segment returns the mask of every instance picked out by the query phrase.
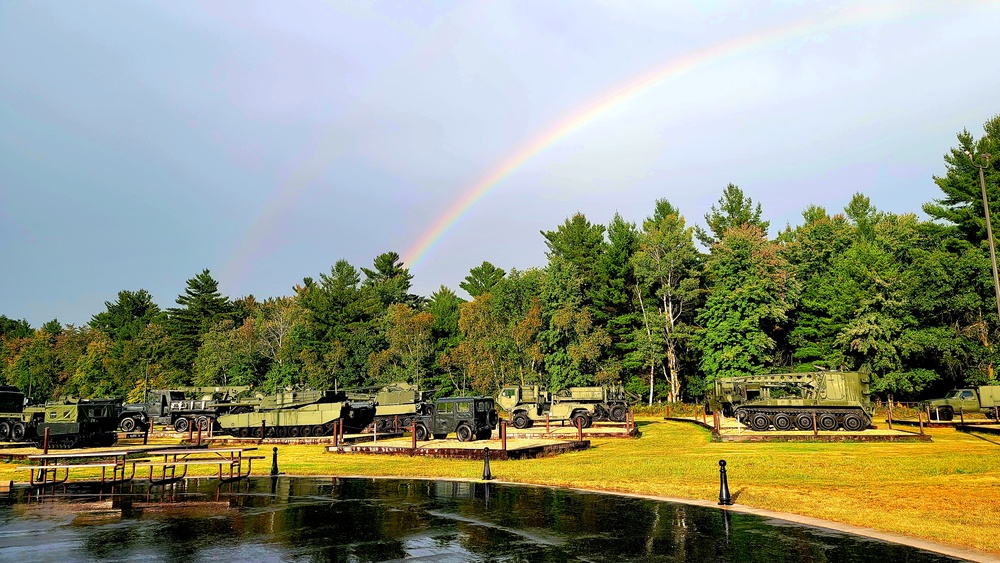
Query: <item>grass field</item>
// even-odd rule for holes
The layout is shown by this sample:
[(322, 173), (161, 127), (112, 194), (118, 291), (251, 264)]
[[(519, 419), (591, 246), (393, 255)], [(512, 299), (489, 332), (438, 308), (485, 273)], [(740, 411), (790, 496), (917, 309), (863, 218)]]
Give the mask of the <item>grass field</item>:
[[(490, 462), (496, 480), (706, 500), (718, 499), (718, 460), (727, 459), (730, 486), (737, 504), (830, 520), (1000, 554), (1000, 438), (965, 434), (950, 429), (930, 430), (933, 443), (711, 443), (709, 431), (695, 425), (640, 417), (641, 439), (594, 439), (592, 450), (533, 460)], [(279, 446), (280, 472), (291, 475), (354, 475), (480, 479), (483, 463), (474, 461), (325, 453), (323, 446)], [(17, 475), (13, 468), (25, 462), (0, 463), (0, 480), (26, 481), (25, 471)], [(271, 463), (261, 462), (253, 473), (267, 474)], [(269, 445), (261, 449), (270, 454)]]

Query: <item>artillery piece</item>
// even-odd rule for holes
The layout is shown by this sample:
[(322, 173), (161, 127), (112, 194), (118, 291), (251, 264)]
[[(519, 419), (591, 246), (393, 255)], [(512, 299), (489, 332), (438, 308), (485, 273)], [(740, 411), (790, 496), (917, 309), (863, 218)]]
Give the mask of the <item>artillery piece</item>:
[(765, 431), (772, 427), (777, 431), (800, 430), (812, 430), (815, 426), (818, 430), (831, 431), (841, 428), (853, 432), (864, 430), (870, 426), (873, 414), (873, 406), (870, 400), (869, 379), (867, 375), (857, 372), (821, 371), (817, 372), (774, 374), (717, 379), (705, 412), (719, 412), (724, 416), (735, 416), (739, 422), (756, 431)]

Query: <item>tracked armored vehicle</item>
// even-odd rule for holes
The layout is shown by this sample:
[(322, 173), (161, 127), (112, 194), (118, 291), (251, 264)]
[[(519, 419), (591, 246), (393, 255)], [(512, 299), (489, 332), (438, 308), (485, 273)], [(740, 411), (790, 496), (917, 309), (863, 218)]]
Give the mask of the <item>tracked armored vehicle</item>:
[(798, 430), (812, 430), (814, 417), (817, 430), (832, 431), (840, 428), (854, 432), (864, 430), (870, 426), (873, 414), (873, 406), (870, 400), (869, 379), (867, 375), (856, 372), (822, 371), (806, 373), (789, 373), (716, 379), (706, 410), (731, 417), (735, 416), (739, 422), (756, 431), (764, 431), (772, 428), (779, 431)]
[(373, 400), (376, 405), (375, 420), (366, 430), (375, 430), (380, 433), (391, 432), (401, 432), (411, 427), (421, 402), (425, 400), (425, 392), (419, 391), (415, 385), (403, 382), (395, 382), (374, 392), (356, 391), (348, 392), (348, 397), (358, 400)]
[(323, 436), (331, 434), (334, 421), (343, 420), (345, 433), (358, 433), (374, 420), (375, 410), (374, 401), (350, 399), (343, 391), (293, 390), (257, 398), (256, 404), (249, 407), (249, 412), (232, 412), (218, 416), (217, 421), (221, 433), (242, 437), (261, 437), (262, 432), (265, 437), (300, 437)]

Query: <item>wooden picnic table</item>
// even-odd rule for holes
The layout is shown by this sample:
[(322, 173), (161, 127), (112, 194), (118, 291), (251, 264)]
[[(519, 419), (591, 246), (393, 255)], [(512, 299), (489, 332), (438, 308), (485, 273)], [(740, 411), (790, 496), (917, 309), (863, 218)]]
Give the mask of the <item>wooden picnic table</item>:
[[(25, 466), (15, 468), (19, 470), (30, 470), (29, 482), (33, 486), (55, 485), (65, 483), (68, 479), (70, 469), (101, 469), (101, 480), (102, 484), (126, 482), (134, 477), (136, 460), (126, 460), (129, 454), (142, 452), (144, 450), (109, 450), (105, 451), (39, 454), (26, 456), (28, 460), (41, 462), (42, 466)], [(97, 461), (86, 463), (60, 463), (60, 461), (81, 460), (92, 459)], [(106, 468), (113, 468), (112, 477), (109, 481), (106, 476)], [(126, 469), (131, 466), (131, 472), (126, 478)], [(59, 470), (63, 471), (61, 479), (59, 475)], [(38, 471), (38, 478), (34, 477)]]
[[(252, 470), (252, 461), (256, 459), (265, 459), (265, 456), (253, 456), (243, 455), (247, 452), (257, 450), (257, 447), (234, 447), (230, 448), (165, 449), (149, 453), (153, 457), (162, 456), (162, 461), (153, 459), (136, 461), (138, 465), (149, 468), (148, 480), (150, 484), (163, 484), (173, 482), (185, 478), (190, 465), (218, 465), (218, 478), (223, 482), (235, 481), (248, 477)], [(160, 467), (160, 476), (157, 480), (154, 476), (155, 467)], [(178, 476), (175, 471), (179, 465), (182, 469), (182, 473)], [(228, 476), (224, 475), (224, 467), (228, 467)], [(243, 474), (243, 465), (246, 461), (246, 472)]]

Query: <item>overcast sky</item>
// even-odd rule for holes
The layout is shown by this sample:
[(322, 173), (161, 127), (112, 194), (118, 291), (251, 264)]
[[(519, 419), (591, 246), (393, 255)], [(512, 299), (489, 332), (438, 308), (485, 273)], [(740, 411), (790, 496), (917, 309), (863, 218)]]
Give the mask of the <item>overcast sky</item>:
[(454, 203), (516, 153), (558, 124), (637, 78), (687, 59), (696, 63), (682, 72), (667, 72), (545, 146), (495, 185), (413, 266), (414, 291), (427, 296), (443, 284), (456, 290), (469, 269), (485, 260), (505, 269), (545, 265), (543, 236), (577, 211), (603, 224), (617, 212), (634, 223), (651, 214), (656, 198), (667, 198), (697, 224), (731, 181), (760, 203), (774, 230), (799, 222), (801, 210), (811, 202), (839, 212), (855, 192), (863, 192), (883, 211), (919, 212), (921, 204), (941, 195), (931, 177), (944, 173), (943, 156), (963, 128), (981, 136), (983, 123), (1000, 111), (1000, 2), (738, 2), (602, 1), (313, 2), (53, 1), (0, 0), (0, 313), (38, 325), (52, 318), (82, 326), (122, 289), (147, 289), (162, 307), (171, 307), (188, 279), (208, 267), (229, 297), (290, 295), (305, 276), (318, 277), (342, 257), (361, 268), (389, 249), (405, 255)]

